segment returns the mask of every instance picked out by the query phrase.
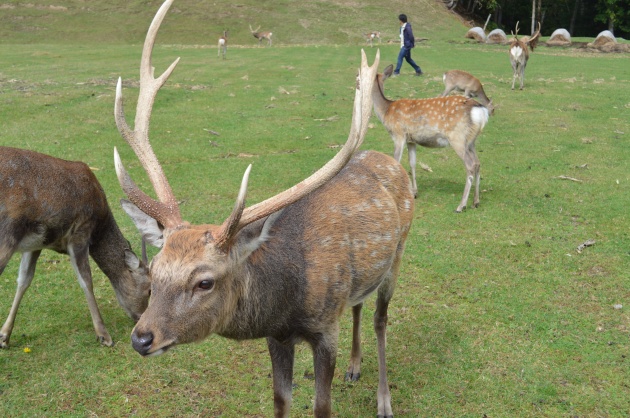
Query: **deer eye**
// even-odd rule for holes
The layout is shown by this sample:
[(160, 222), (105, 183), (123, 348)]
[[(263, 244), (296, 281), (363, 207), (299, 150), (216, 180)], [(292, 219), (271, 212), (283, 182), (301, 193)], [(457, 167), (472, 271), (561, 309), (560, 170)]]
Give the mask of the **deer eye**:
[(197, 287), (202, 290), (210, 290), (214, 287), (215, 281), (211, 279), (205, 279), (207, 280), (203, 280), (198, 283)]

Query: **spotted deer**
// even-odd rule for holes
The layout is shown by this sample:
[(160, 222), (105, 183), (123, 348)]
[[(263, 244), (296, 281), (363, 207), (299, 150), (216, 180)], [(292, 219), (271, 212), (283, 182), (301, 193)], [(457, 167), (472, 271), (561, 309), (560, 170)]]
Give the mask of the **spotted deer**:
[(259, 47), (264, 39), (265, 40), (269, 41), (267, 46), (271, 46), (272, 44), (272, 32), (269, 31), (259, 32), (260, 27), (259, 25), (257, 29), (252, 29), (251, 25), (249, 25), (250, 31), (255, 38), (258, 39), (259, 43)]
[(511, 89), (514, 90), (515, 83), (517, 78), (520, 79), (520, 90), (523, 90), (524, 80), (524, 75), (529, 57), (529, 49), (534, 52), (534, 49), (540, 36), (540, 22), (538, 25), (538, 30), (530, 37), (522, 37), (519, 41), (518, 36), (518, 21), (514, 32), (512, 32), (513, 37), (509, 46), (509, 56), (513, 71), (513, 80)]
[(475, 141), (489, 119), (488, 109), (474, 100), (461, 96), (452, 96), (427, 99), (402, 99), (394, 101), (387, 99), (384, 94), (384, 81), (392, 75), (393, 66), (389, 65), (382, 74), (377, 74), (372, 90), (372, 96), (374, 104), (374, 111), (394, 141), (394, 158), (400, 162), (402, 157), (404, 145), (407, 146), (413, 192), (417, 198), (416, 169), (416, 145), (432, 148), (451, 146), (464, 163), (466, 170), (466, 180), (463, 197), (455, 212), (462, 212), (466, 207), (471, 188), (474, 182), (475, 190), (473, 205), (478, 208), (479, 201), (480, 163), (475, 150)]
[(129, 199), (122, 205), (147, 241), (162, 248), (151, 263), (151, 302), (131, 334), (132, 346), (142, 356), (159, 355), (178, 345), (202, 340), (212, 334), (238, 340), (266, 338), (272, 365), (275, 417), (287, 417), (290, 411), (295, 344), (303, 340), (311, 346), (314, 359), (315, 389), (314, 416), (331, 417), (331, 387), (336, 361), (340, 318), (345, 308), (353, 308), (353, 337), (350, 360), (345, 378), (353, 381), (359, 379), (361, 368), (360, 325), (363, 302), (371, 294), (377, 292), (374, 325), (378, 348), (379, 380), (377, 394), (378, 417), (393, 417), (385, 356), (387, 313), (413, 216), (414, 202), (409, 180), (402, 166), (389, 156), (375, 152), (356, 152), (365, 137), (372, 106), (371, 93), (379, 59), (370, 67), (363, 51), (356, 89), (350, 133), (344, 146), (326, 165), (298, 184), (255, 205), (246, 207), (246, 194), (251, 165), (245, 171), (233, 210), (226, 220), (218, 224), (193, 225), (183, 220), (172, 190), (149, 142), (148, 130), (151, 108), (158, 91), (173, 71), (179, 58), (158, 77), (153, 77), (151, 54), (157, 30), (173, 0), (167, 0), (158, 11), (147, 34), (141, 59), (140, 86), (134, 130), (129, 127), (123, 115), (121, 79), (117, 83), (115, 118), (120, 133), (134, 150), (154, 186), (157, 200), (150, 198), (129, 177), (115, 149), (115, 164), (121, 186)]
[(228, 30), (223, 30), (223, 35), (219, 38), (218, 43), (218, 57), (223, 56), (223, 59), (226, 59), (227, 46), (228, 40)]
[(114, 343), (104, 324), (94, 296), (92, 278), (88, 255), (92, 258), (109, 279), (121, 306), (132, 319), (137, 320), (148, 305), (149, 291), (148, 270), (145, 261), (138, 259), (119, 229), (108, 205), (104, 191), (89, 167), (83, 163), (64, 160), (27, 150), (0, 146), (0, 272), (1, 274), (16, 251), (22, 253), (17, 282), (17, 289), (9, 315), (0, 331), (0, 347), (7, 349), (20, 303), (34, 276), (36, 264), (42, 250), (48, 249), (68, 255), (86, 298), (98, 340), (104, 345), (111, 347)]
[(446, 97), (453, 91), (462, 91), (466, 97), (471, 98), (476, 97), (488, 110), (490, 115), (494, 114), (494, 106), (491, 100), (487, 96), (480, 81), (470, 73), (460, 70), (449, 70), (443, 74), (443, 80), (445, 88), (440, 97)]

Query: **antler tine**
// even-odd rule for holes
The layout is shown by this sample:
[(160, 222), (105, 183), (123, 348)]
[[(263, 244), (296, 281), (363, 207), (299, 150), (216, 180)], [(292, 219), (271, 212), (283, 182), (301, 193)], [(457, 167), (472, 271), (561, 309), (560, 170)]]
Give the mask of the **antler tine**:
[(181, 217), (177, 203), (171, 188), (150, 144), (148, 135), (150, 118), (154, 101), (158, 91), (164, 84), (179, 62), (179, 57), (157, 78), (154, 77), (154, 68), (151, 62), (153, 49), (158, 30), (173, 0), (166, 0), (158, 10), (148, 30), (143, 49), (140, 67), (140, 87), (135, 119), (134, 131), (130, 129), (125, 119), (123, 107), (121, 79), (118, 80), (115, 105), (115, 117), (117, 126), (122, 136), (135, 152), (147, 174), (160, 201), (157, 202), (142, 192), (129, 177), (118, 157), (117, 172), (122, 188), (133, 203), (166, 227), (174, 227), (182, 223)]
[(222, 247), (228, 245), (234, 235), (245, 226), (255, 221), (271, 214), (295, 202), (320, 187), (334, 177), (346, 164), (362, 143), (367, 131), (369, 119), (372, 111), (372, 102), (371, 93), (380, 60), (380, 51), (377, 52), (373, 66), (368, 66), (366, 54), (362, 49), (361, 65), (357, 79), (357, 83), (350, 134), (342, 149), (327, 163), (315, 173), (299, 183), (271, 198), (245, 209), (245, 202), (247, 179), (251, 167), (246, 171), (235, 207), (231, 215), (223, 224), (215, 237), (218, 246)]

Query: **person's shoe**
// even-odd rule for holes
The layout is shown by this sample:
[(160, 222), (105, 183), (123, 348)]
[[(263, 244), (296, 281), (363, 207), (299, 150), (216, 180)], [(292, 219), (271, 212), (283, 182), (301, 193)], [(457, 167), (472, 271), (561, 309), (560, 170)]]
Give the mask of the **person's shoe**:
[(417, 76), (421, 76), (425, 74), (420, 70), (421, 71), (418, 71), (414, 74)]
[(401, 73), (394, 72), (391, 77), (394, 78), (394, 77), (398, 77), (400, 74)]

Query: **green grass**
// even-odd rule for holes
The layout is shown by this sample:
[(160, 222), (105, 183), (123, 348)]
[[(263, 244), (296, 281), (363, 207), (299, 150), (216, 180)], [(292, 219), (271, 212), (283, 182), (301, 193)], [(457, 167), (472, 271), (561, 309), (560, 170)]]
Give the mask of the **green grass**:
[[(412, 52), (427, 75), (416, 79), (406, 63), (401, 76), (386, 82), (385, 91), (390, 98), (435, 96), (442, 91), (441, 72), (454, 67), (472, 72), (481, 80), (498, 109), (477, 142), (482, 169), (481, 207), (454, 214), (463, 189), (464, 166), (451, 149), (419, 150), (419, 160), (433, 168), (432, 174), (418, 169), (419, 198), (396, 293), (391, 303), (388, 333), (388, 369), (396, 417), (627, 417), (630, 413), (629, 347), (630, 267), (628, 142), (630, 113), (628, 55), (587, 53), (582, 50), (539, 48), (530, 56), (524, 91), (511, 91), (511, 71), (505, 47), (471, 44), (452, 34), (462, 29), (455, 20)], [(244, 169), (252, 162), (248, 202), (256, 203), (296, 183), (324, 164), (347, 139), (360, 41), (339, 45), (232, 48), (225, 63), (216, 59), (216, 50), (177, 29), (178, 16), (168, 15), (153, 56), (159, 73), (177, 56), (183, 57), (176, 71), (158, 96), (152, 117), (151, 140), (188, 221), (220, 223), (230, 213)], [(66, 256), (43, 252), (34, 281), (20, 308), (9, 350), (0, 351), (0, 414), (13, 417), (75, 416), (204, 416), (255, 417), (272, 415), (271, 369), (264, 341), (235, 342), (213, 336), (201, 344), (182, 346), (160, 357), (143, 359), (128, 344), (132, 323), (120, 309), (105, 276), (95, 267), (95, 292), (108, 330), (117, 343), (112, 349), (97, 345), (84, 298)], [(156, 2), (130, 2), (138, 8), (132, 44), (111, 38), (97, 46), (38, 40), (31, 44), (18, 33), (13, 43), (3, 38), (0, 54), (5, 65), (0, 68), (0, 143), (83, 161), (94, 167), (126, 236), (139, 248), (138, 233), (116, 203), (122, 196), (113, 168), (113, 147), (117, 146), (127, 167), (144, 190), (151, 190), (139, 164), (116, 130), (112, 115), (116, 77), (123, 77), (127, 118), (133, 120), (141, 39)], [(336, 417), (374, 416), (378, 375), (371, 299), (364, 315), (364, 363), (359, 383), (342, 382), (350, 347), (350, 312), (344, 314), (333, 394)], [(296, 356), (293, 417), (310, 416), (313, 396), (312, 357), (306, 346), (300, 346)], [(14, 294), (18, 260), (16, 256), (0, 278), (0, 317), (4, 320)], [(392, 141), (375, 117), (363, 148), (392, 153)], [(381, 69), (396, 59), (396, 45), (381, 46)], [(575, 248), (589, 238), (597, 242), (579, 254)], [(296, 6), (286, 2), (277, 6), (284, 14)], [(193, 8), (180, 4), (182, 15)], [(366, 49), (371, 61), (377, 49)], [(570, 176), (582, 182), (559, 179)]]

